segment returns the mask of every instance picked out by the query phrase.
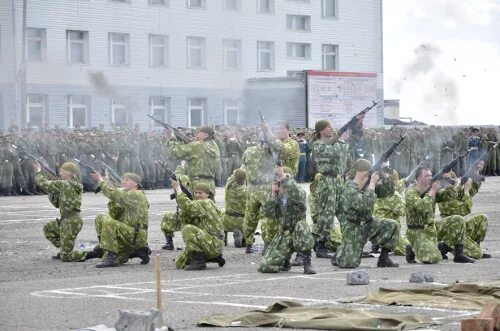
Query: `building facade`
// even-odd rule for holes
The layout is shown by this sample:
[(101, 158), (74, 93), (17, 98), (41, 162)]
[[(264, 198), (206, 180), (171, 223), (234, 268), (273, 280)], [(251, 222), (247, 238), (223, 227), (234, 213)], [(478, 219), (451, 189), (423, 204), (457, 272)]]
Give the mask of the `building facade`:
[(176, 126), (194, 126), (244, 123), (250, 109), (244, 109), (242, 99), (247, 78), (287, 77), (305, 69), (378, 73), (382, 92), (382, 0), (138, 0), (27, 0), (25, 13), (22, 0), (0, 0), (0, 128), (12, 125), (38, 127), (44, 125), (66, 127), (82, 127), (122, 125), (148, 129), (154, 125), (144, 114), (152, 114)]

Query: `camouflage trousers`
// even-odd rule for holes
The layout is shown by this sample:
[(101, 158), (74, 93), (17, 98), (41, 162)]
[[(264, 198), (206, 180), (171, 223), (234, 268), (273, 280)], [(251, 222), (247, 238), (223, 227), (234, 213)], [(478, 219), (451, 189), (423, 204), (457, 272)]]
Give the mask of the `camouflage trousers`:
[(163, 233), (168, 236), (174, 236), (174, 232), (176, 231), (180, 231), (181, 227), (181, 212), (179, 209), (179, 212), (173, 211), (166, 212), (163, 217), (160, 226)]
[(318, 216), (314, 234), (319, 237), (319, 240), (328, 241), (331, 232), (334, 224), (335, 215), (338, 209), (341, 196), (344, 186), (344, 181), (335, 177), (327, 176), (321, 176), (318, 183), (315, 197), (315, 201), (318, 212)]
[(482, 214), (478, 214), (473, 216), (467, 217), (465, 222), (466, 224), (466, 234), (464, 244), (464, 254), (474, 259), (478, 259), (482, 258), (483, 254), (480, 244), (485, 238), (488, 226), (488, 219), (486, 215)]
[[(260, 211), (262, 205), (270, 192), (270, 185), (264, 184), (265, 185), (249, 186), (247, 196), (245, 215), (243, 223), (243, 235), (247, 244), (252, 244), (254, 241), (254, 234), (259, 222), (263, 217)], [(263, 231), (265, 229), (260, 229)]]
[(412, 246), (417, 259), (423, 263), (435, 264), (441, 261), (442, 257), (437, 245), (438, 241), (444, 241), (447, 246), (453, 248), (457, 244), (463, 244), (465, 239), (466, 226), (463, 217), (457, 215), (453, 215), (437, 221), (433, 224), (425, 225), (424, 229), (407, 228), (407, 238)]
[(279, 229), (278, 233), (271, 242), (260, 262), (258, 269), (259, 272), (266, 273), (274, 273), (279, 272), (285, 263), (290, 261), (291, 255), (295, 252), (299, 252), (310, 251), (314, 244), (314, 239), (312, 235), (308, 224), (307, 224), (305, 220), (297, 223), (294, 229), (289, 230)]
[(187, 265), (191, 263), (195, 252), (201, 252), (208, 259), (222, 255), (222, 250), (224, 243), (224, 241), (210, 234), (191, 224), (184, 225), (181, 230), (185, 246), (184, 251), (177, 256), (175, 260), (176, 266), (178, 269), (182, 269)]
[[(95, 226), (97, 234), (100, 238), (100, 246), (103, 250), (113, 252), (117, 254), (121, 263), (127, 262), (130, 253), (137, 249), (141, 248), (147, 245), (147, 240), (148, 234), (146, 229), (140, 229), (136, 239), (135, 248), (133, 244), (134, 232), (134, 228), (128, 225), (114, 219), (109, 215), (104, 213), (100, 213), (96, 215)], [(103, 257), (103, 258), (104, 260), (107, 256), (107, 251)]]
[[(328, 239), (326, 245), (331, 251), (335, 252), (341, 244), (342, 236), (339, 224), (334, 224), (331, 231)], [(313, 225), (312, 228), (312, 233), (317, 233), (317, 229), (318, 209), (313, 194), (310, 194), (308, 198), (309, 206), (310, 213)]]
[(233, 232), (236, 230), (242, 231), (243, 229), (243, 225), (244, 217), (242, 216), (232, 216), (225, 214), (223, 216), (223, 221), (224, 231), (229, 232)]
[(279, 229), (279, 225), (278, 220), (275, 219), (265, 218), (261, 220), (261, 226), (262, 236), (264, 243), (271, 243), (273, 239), (277, 236)]
[(361, 224), (347, 221), (340, 220), (342, 236), (342, 242), (336, 253), (336, 260), (340, 268), (356, 268), (360, 265), (363, 249), (367, 241), (369, 240), (378, 244), (383, 248), (391, 250), (395, 247), (399, 239), (400, 233), (400, 227), (399, 223), (391, 219), (377, 218), (373, 218), (373, 222), (362, 222)]
[(86, 252), (84, 251), (78, 251), (74, 250), (74, 246), (76, 238), (82, 227), (83, 221), (80, 215), (74, 215), (63, 219), (60, 221), (55, 220), (48, 223), (44, 226), (43, 231), (45, 236), (55, 247), (60, 248), (60, 257), (63, 262), (79, 262), (85, 260)]

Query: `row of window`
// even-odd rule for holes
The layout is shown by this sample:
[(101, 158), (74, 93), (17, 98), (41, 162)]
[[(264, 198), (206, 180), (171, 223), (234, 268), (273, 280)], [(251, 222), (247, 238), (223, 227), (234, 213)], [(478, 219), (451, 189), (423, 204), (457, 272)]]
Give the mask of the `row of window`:
[[(68, 127), (86, 127), (90, 126), (89, 120), (90, 108), (90, 96), (80, 95), (68, 95), (67, 99), (68, 121)], [(48, 112), (47, 95), (27, 95), (26, 108), (26, 122), (32, 127), (39, 127), (43, 125)], [(207, 98), (188, 98), (187, 103), (188, 127), (198, 127), (204, 125), (207, 107)], [(111, 100), (110, 105), (110, 125), (126, 126), (131, 124), (131, 110), (127, 108), (127, 104), (115, 100)], [(151, 115), (168, 123), (171, 119), (170, 98), (166, 97), (151, 97), (149, 105)], [(235, 125), (240, 123), (240, 101), (237, 99), (224, 99), (223, 103), (224, 117), (224, 123), (228, 125)], [(151, 126), (157, 126), (156, 122), (150, 121)]]
[[(321, 0), (321, 9), (323, 18), (335, 18), (337, 11), (337, 0)], [(266, 14), (273, 14), (275, 11), (275, 0), (256, 0), (257, 13)], [(222, 0), (222, 9), (229, 11), (241, 11), (242, 5), (242, 0)], [(186, 0), (186, 7), (192, 9), (207, 9), (207, 0)], [(169, 4), (168, 0), (148, 0), (148, 3), (154, 5), (161, 5), (166, 6)], [(114, 2), (130, 3), (132, 0), (110, 0)], [(310, 0), (288, 0), (290, 1), (310, 3)]]
[[(71, 64), (89, 64), (89, 32), (85, 31), (67, 30), (67, 62)], [(109, 33), (108, 39), (109, 43), (109, 65), (130, 65), (130, 33)], [(149, 34), (149, 67), (167, 67), (169, 62), (169, 37), (165, 35)], [(41, 28), (27, 28), (27, 52), (26, 56), (28, 61), (44, 61), (46, 57), (46, 30)], [(206, 69), (206, 38), (200, 37), (186, 37), (187, 68)], [(223, 46), (224, 68), (237, 70), (242, 68), (242, 41), (235, 39), (223, 39)], [(257, 71), (273, 71), (275, 67), (275, 41), (257, 41)], [(312, 45), (308, 43), (286, 42), (287, 58), (299, 60), (311, 60)], [(337, 56), (338, 46), (330, 44), (321, 44), (322, 56), (322, 70), (337, 70)]]

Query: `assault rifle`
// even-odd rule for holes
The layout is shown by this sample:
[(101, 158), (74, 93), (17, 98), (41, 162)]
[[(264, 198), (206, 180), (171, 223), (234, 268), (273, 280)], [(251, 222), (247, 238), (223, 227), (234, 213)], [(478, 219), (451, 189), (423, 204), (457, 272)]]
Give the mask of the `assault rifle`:
[(187, 144), (191, 142), (192, 142), (190, 138), (179, 130), (165, 122), (155, 118), (155, 117), (149, 114), (145, 114), (149, 117), (154, 121), (168, 130), (172, 130), (176, 138), (180, 140), (184, 143)]
[(364, 115), (369, 111), (375, 107), (380, 101), (379, 100), (377, 101), (373, 101), (373, 104), (367, 107), (360, 112), (354, 116), (345, 124), (338, 130), (337, 135), (339, 137), (346, 131), (353, 128), (356, 123), (357, 122), (359, 117)]
[[(274, 154), (270, 145), (269, 139), (265, 130), (262, 130), (264, 135), (264, 143), (266, 143), (268, 147), (268, 151), (271, 155), (276, 161), (276, 165), (279, 166), (283, 166), (283, 163), (281, 159), (281, 150), (280, 153), (276, 156), (275, 157), (275, 152)], [(261, 124), (264, 124), (265, 126), (266, 122), (264, 116), (260, 108), (258, 108), (258, 110), (261, 120)]]
[[(175, 181), (178, 181), (178, 179), (174, 172), (162, 161), (158, 161), (159, 164), (165, 169), (166, 173), (167, 176), (171, 179)], [(192, 193), (181, 183), (183, 182), (179, 182), (181, 190), (190, 200), (194, 200), (193, 199)], [(170, 195), (170, 199), (173, 200), (177, 198), (177, 196), (175, 192)]]
[(25, 155), (25, 159), (31, 159), (39, 163), (44, 171), (51, 177), (51, 179), (57, 180), (60, 178), (59, 177), (55, 171), (50, 168), (42, 158), (35, 156), (21, 148), (17, 147), (16, 145), (12, 144), (11, 146), (17, 150), (22, 154)]
[[(456, 164), (470, 153), (473, 149), (474, 148), (469, 148), (466, 152), (461, 155), (460, 155), (454, 159), (433, 176), (431, 180), (431, 184), (438, 180), (445, 179), (451, 184), (454, 184), (454, 180), (453, 183), (448, 179), (444, 178), (443, 175), (451, 171)], [(420, 197), (423, 198), (427, 192), (431, 189), (432, 185), (432, 184), (422, 193), (421, 193)]]
[(469, 168), (462, 177), (461, 180), (461, 185), (465, 184), (466, 181), (470, 178), (471, 178), (475, 181), (479, 182), (480, 181), (485, 181), (485, 177), (477, 172), (476, 169), (477, 164), (482, 161), (484, 162), (488, 160), (487, 159), (490, 153), (498, 146), (499, 142), (498, 142), (493, 145), (489, 146), (488, 150), (481, 155)]

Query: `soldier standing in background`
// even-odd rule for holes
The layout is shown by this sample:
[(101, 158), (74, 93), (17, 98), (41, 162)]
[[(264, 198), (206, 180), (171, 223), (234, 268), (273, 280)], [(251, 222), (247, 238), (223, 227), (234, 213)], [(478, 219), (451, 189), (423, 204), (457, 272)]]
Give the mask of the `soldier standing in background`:
[(225, 207), (223, 219), (224, 228), (226, 237), (225, 240), (227, 242), (227, 232), (233, 232), (234, 244), (236, 248), (239, 248), (247, 245), (244, 243), (243, 232), (243, 223), (245, 215), (246, 201), (247, 195), (246, 174), (243, 169), (237, 169), (228, 179), (225, 188)]

